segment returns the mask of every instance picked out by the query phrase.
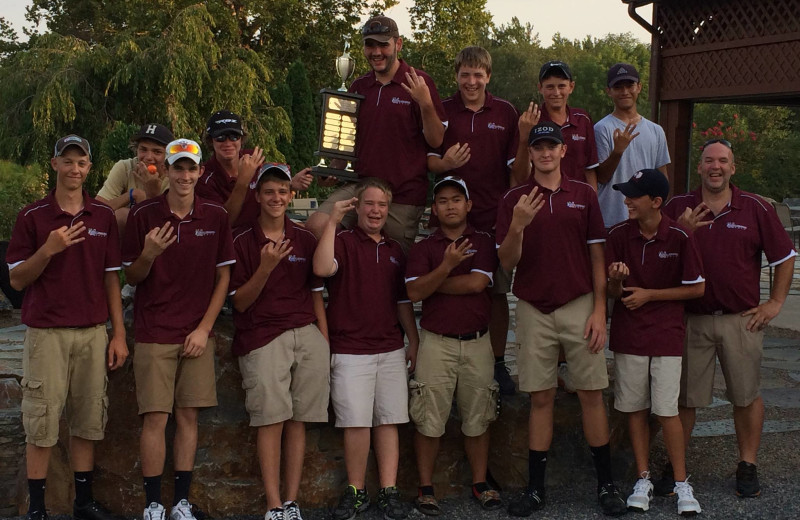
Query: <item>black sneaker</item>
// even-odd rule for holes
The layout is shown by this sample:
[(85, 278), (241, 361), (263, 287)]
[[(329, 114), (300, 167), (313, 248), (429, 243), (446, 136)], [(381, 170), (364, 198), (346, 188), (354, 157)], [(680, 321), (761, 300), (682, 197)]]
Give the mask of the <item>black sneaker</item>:
[(48, 520), (48, 516), (46, 510), (40, 510), (42, 511), (37, 510), (37, 511), (28, 512), (26, 516), (26, 520)]
[(494, 366), (494, 378), (497, 382), (500, 388), (500, 395), (514, 395), (516, 391), (515, 383), (511, 378), (509, 370), (505, 363), (506, 362), (496, 362)]
[(352, 520), (360, 513), (367, 510), (370, 504), (370, 500), (366, 490), (359, 491), (353, 485), (349, 485), (340, 498), (338, 504), (332, 513), (333, 520)]
[(653, 481), (653, 492), (654, 496), (665, 497), (670, 497), (675, 495), (675, 483), (672, 465), (668, 462), (663, 469), (660, 478)]
[(408, 517), (409, 508), (402, 500), (396, 486), (390, 486), (380, 490), (377, 499), (378, 507), (383, 514), (384, 520), (400, 520)]
[(75, 503), (73, 503), (73, 516), (74, 520), (116, 520), (118, 517), (114, 515), (98, 502), (93, 500), (82, 506), (79, 506)]
[(746, 498), (751, 498), (759, 496), (761, 492), (757, 474), (757, 465), (743, 461), (738, 464), (736, 476), (736, 493), (739, 497)]
[(598, 501), (604, 514), (608, 516), (619, 516), (624, 515), (627, 511), (627, 505), (625, 499), (622, 498), (616, 486), (612, 483), (607, 483), (598, 487)]
[(512, 516), (523, 517), (528, 517), (535, 511), (543, 508), (546, 502), (545, 497), (545, 492), (540, 490), (527, 488), (522, 494), (510, 502), (508, 508), (508, 514)]

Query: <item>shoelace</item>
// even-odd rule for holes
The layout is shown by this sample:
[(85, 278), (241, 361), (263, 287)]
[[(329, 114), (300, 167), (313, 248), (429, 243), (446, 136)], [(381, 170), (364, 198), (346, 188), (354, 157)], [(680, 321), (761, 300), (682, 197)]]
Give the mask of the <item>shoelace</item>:
[(182, 503), (178, 503), (175, 507), (180, 514), (184, 518), (193, 518), (192, 510), (190, 504), (186, 505)]
[(638, 479), (634, 486), (634, 490), (633, 495), (643, 495), (647, 496), (649, 493), (650, 483), (649, 478), (649, 472), (647, 477), (643, 477)]
[(686, 481), (681, 482), (679, 481), (675, 482), (675, 487), (676, 491), (682, 499), (694, 499), (693, 494), (693, 487), (689, 484), (689, 480), (687, 477)]
[(284, 505), (284, 515), (287, 520), (303, 520), (299, 512), (299, 508), (296, 503), (292, 502)]

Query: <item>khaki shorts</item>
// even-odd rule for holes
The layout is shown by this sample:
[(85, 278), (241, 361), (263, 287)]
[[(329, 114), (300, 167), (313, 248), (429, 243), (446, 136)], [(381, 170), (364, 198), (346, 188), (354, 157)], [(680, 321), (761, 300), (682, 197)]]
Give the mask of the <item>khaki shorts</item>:
[(330, 355), (328, 343), (314, 324), (299, 328), (287, 330), (266, 345), (238, 358), (243, 381), (242, 386), (246, 392), (245, 406), (250, 416), (250, 426), (256, 427), (279, 423), (291, 419), (301, 422), (327, 422), (328, 415)]
[(333, 354), (331, 358), (331, 398), (336, 418), (336, 427), (370, 427), (388, 424), (401, 424), (409, 421), (408, 415), (407, 366), (404, 348), (390, 352), (367, 355)]
[(680, 391), (681, 370), (682, 358), (678, 356), (644, 356), (614, 353), (615, 367), (614, 408), (622, 412), (633, 412), (650, 409), (653, 414), (663, 417), (672, 417), (678, 415), (678, 398)]
[(490, 290), (492, 294), (506, 294), (511, 291), (513, 271), (506, 271), (503, 267), (498, 264), (498, 267), (493, 276), (493, 284)]
[(172, 413), (173, 407), (184, 408), (200, 408), (216, 406), (217, 402), (214, 361), (215, 341), (213, 337), (208, 339), (206, 348), (201, 356), (196, 358), (186, 358), (179, 356), (183, 349), (183, 344), (136, 343), (134, 347), (133, 360), (134, 373), (139, 414), (154, 412)]
[(716, 364), (714, 360), (718, 357), (726, 385), (726, 397), (734, 406), (745, 407), (752, 403), (759, 395), (761, 365), (764, 331), (750, 332), (745, 327), (751, 317), (737, 314), (708, 315), (687, 314), (681, 385), (680, 405), (693, 408), (708, 406), (712, 401)]
[[(424, 210), (424, 206), (416, 206), (403, 204), (391, 203), (387, 220), (384, 229), (385, 234), (400, 243), (406, 255), (418, 234), (420, 220)], [(355, 197), (358, 183), (348, 183), (333, 192), (320, 206), (318, 211), (330, 215), (335, 202)], [(343, 227), (351, 229), (357, 225), (357, 216), (353, 210), (346, 215), (342, 222)]]
[(23, 355), (22, 404), (22, 420), (27, 443), (42, 447), (53, 447), (59, 439), (59, 421), (65, 406), (70, 435), (89, 440), (103, 440), (107, 419), (108, 399), (106, 394), (107, 386), (107, 373), (106, 360), (108, 340), (105, 323), (93, 327), (79, 328), (28, 328), (25, 335)]
[(604, 352), (591, 353), (588, 348), (588, 340), (583, 338), (586, 322), (593, 310), (593, 293), (588, 293), (565, 304), (551, 313), (545, 315), (524, 300), (518, 300), (516, 308), (516, 333), (518, 344), (517, 362), (519, 374), (519, 390), (525, 392), (535, 392), (557, 387), (557, 368), (560, 349), (563, 347), (571, 380), (577, 390), (598, 390), (608, 387), (608, 376)]
[(420, 434), (430, 437), (441, 437), (445, 432), (445, 425), (450, 414), (454, 394), (462, 423), (461, 430), (465, 436), (475, 437), (484, 433), (497, 416), (496, 405), (499, 387), (494, 380), (494, 358), (488, 334), (472, 341), (463, 341), (438, 335), (422, 329), (415, 374), (409, 382), (409, 415)]

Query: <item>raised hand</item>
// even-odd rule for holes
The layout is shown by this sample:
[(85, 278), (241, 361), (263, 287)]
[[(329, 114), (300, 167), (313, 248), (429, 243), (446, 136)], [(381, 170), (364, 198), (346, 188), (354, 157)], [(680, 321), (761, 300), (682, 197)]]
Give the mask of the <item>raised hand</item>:
[(678, 217), (677, 222), (689, 229), (691, 231), (693, 231), (699, 227), (709, 225), (714, 222), (711, 220), (702, 220), (712, 212), (702, 201), (698, 206), (693, 209), (687, 207), (684, 211), (684, 213)]
[(313, 179), (313, 175), (311, 173), (311, 168), (309, 167), (302, 170), (293, 177), (291, 183), (291, 189), (298, 191), (302, 191), (307, 190), (310, 185)]
[(456, 143), (447, 150), (442, 158), (448, 170), (453, 170), (462, 166), (468, 162), (471, 156), (469, 145), (466, 143), (462, 144), (460, 143)]
[(286, 239), (280, 243), (272, 242), (267, 243), (261, 250), (260, 268), (265, 270), (271, 273), (280, 262), (282, 260), (291, 253), (293, 248), (290, 245), (290, 240)]
[(512, 220), (512, 224), (521, 228), (528, 226), (536, 215), (544, 205), (543, 195), (538, 192), (538, 185), (527, 195), (522, 195), (513, 210)]
[(465, 240), (458, 246), (455, 241), (449, 244), (445, 251), (442, 263), (449, 271), (451, 271), (458, 266), (461, 262), (470, 257), (474, 256), (475, 252), (471, 250), (472, 244), (467, 240)]
[(609, 279), (622, 282), (629, 276), (630, 272), (628, 266), (623, 262), (614, 262), (609, 265), (608, 270), (608, 275)]
[(541, 112), (537, 104), (530, 102), (528, 109), (521, 114), (518, 123), (520, 138), (523, 141), (527, 143), (530, 132), (534, 126), (536, 126), (540, 120)]
[(330, 218), (337, 225), (341, 223), (345, 215), (350, 211), (354, 209), (358, 200), (357, 196), (352, 198), (335, 202)]
[(623, 287), (623, 293), (624, 295), (621, 300), (628, 310), (633, 310), (637, 309), (650, 301), (650, 290), (639, 287)]
[(177, 234), (174, 234), (174, 227), (168, 222), (161, 227), (156, 227), (150, 230), (145, 236), (145, 241), (142, 253), (146, 258), (154, 259), (160, 255), (173, 243), (177, 240)]
[(621, 154), (625, 151), (632, 140), (640, 134), (634, 132), (637, 126), (637, 123), (628, 123), (624, 130), (615, 129), (613, 133), (614, 150), (620, 154)]
[(426, 106), (433, 103), (428, 86), (423, 77), (418, 76), (414, 68), (411, 68), (409, 72), (406, 73), (406, 84), (401, 84), (403, 88), (419, 106)]
[(53, 256), (63, 251), (69, 247), (86, 239), (81, 236), (85, 230), (85, 224), (80, 221), (71, 227), (63, 226), (50, 232), (44, 245), (45, 249), (49, 256)]
[(238, 169), (238, 182), (250, 183), (259, 167), (264, 163), (264, 157), (262, 149), (257, 146), (254, 149), (252, 154), (244, 154), (239, 158)]

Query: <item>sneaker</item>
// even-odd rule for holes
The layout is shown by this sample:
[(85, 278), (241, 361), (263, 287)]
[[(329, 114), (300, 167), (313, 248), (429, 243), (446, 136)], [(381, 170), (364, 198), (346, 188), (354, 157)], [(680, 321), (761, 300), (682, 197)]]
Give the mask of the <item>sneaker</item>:
[(37, 511), (28, 512), (26, 516), (26, 520), (48, 520), (48, 516), (46, 510), (40, 510), (42, 511), (37, 510)]
[(653, 482), (653, 495), (661, 497), (670, 497), (675, 495), (675, 483), (672, 465), (668, 462), (664, 467), (661, 474), (661, 477)]
[(653, 492), (654, 486), (649, 477), (649, 472), (645, 472), (635, 483), (632, 494), (627, 499), (627, 508), (632, 511), (645, 512), (649, 510), (649, 504), (653, 497)]
[(349, 485), (341, 496), (337, 505), (332, 514), (333, 520), (351, 520), (355, 518), (357, 514), (367, 510), (370, 504), (370, 500), (366, 490), (360, 491), (356, 489), (353, 485)]
[(118, 518), (114, 515), (103, 506), (95, 500), (92, 500), (83, 506), (79, 506), (73, 502), (73, 518), (76, 520), (113, 520)]
[(408, 514), (408, 509), (401, 499), (399, 492), (396, 486), (391, 486), (380, 489), (377, 499), (378, 508), (383, 512), (384, 520), (397, 520), (407, 518)]
[(546, 504), (544, 491), (528, 488), (518, 497), (509, 503), (508, 512), (509, 515), (519, 517), (529, 517), (534, 511), (542, 509)]
[(187, 499), (181, 499), (176, 505), (171, 508), (170, 516), (170, 520), (196, 520), (192, 510), (192, 506)]
[(165, 520), (165, 508), (160, 504), (156, 502), (152, 502), (144, 511), (143, 516), (143, 520)]
[(288, 501), (283, 503), (284, 516), (286, 520), (303, 520), (300, 510), (299, 506), (296, 502), (292, 501)]
[(516, 386), (510, 375), (510, 371), (504, 362), (496, 362), (494, 366), (494, 378), (500, 388), (500, 395), (514, 395), (516, 392)]
[(686, 481), (680, 482), (675, 482), (674, 490), (678, 497), (677, 506), (678, 513), (683, 516), (693, 516), (702, 512), (699, 503), (695, 498), (693, 494), (693, 489), (687, 477)]
[(757, 465), (743, 461), (738, 464), (736, 475), (736, 493), (739, 497), (746, 498), (751, 498), (759, 496), (761, 492), (757, 472)]
[(285, 515), (285, 510), (281, 508), (273, 508), (268, 511), (265, 515), (264, 520), (285, 520), (286, 516)]
[(620, 494), (616, 486), (612, 483), (607, 483), (598, 487), (598, 500), (604, 514), (608, 516), (619, 516), (625, 514), (627, 511), (627, 506), (625, 501)]

